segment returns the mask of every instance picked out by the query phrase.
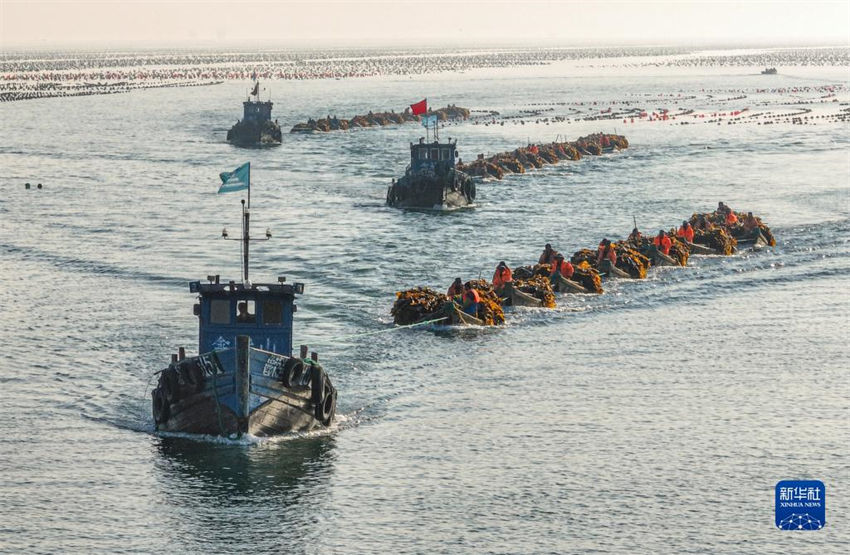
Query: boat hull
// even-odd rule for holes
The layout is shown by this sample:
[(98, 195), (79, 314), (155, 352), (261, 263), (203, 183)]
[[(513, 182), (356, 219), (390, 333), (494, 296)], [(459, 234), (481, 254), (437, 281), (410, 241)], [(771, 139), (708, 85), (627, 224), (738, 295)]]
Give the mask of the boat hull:
[(590, 291), (580, 284), (572, 280), (566, 278), (559, 274), (556, 274), (555, 279), (555, 291), (563, 293), (573, 293), (590, 294)]
[(656, 248), (652, 246), (648, 254), (651, 261), (654, 266), (679, 266), (679, 263), (673, 258), (668, 255), (663, 253)]
[(514, 287), (513, 283), (509, 282), (505, 284), (505, 285), (500, 296), (503, 300), (503, 306), (526, 307), (543, 307), (543, 301), (529, 294), (519, 290)]
[(736, 238), (738, 249), (747, 249), (745, 248), (759, 249), (769, 245), (769, 241), (764, 236), (758, 228), (749, 233)]
[(473, 204), (476, 194), (476, 188), (472, 178), (463, 173), (452, 169), (447, 175), (439, 175), (424, 173), (408, 173), (393, 184), (388, 188), (386, 200), (387, 205), (398, 208), (410, 208), (432, 210), (446, 210), (462, 208)]
[(722, 254), (717, 250), (702, 244), (696, 243), (687, 243), (691, 255), (717, 255)]
[(153, 413), (157, 431), (228, 436), (250, 434), (261, 437), (294, 432), (305, 432), (330, 426), (336, 410), (336, 390), (319, 365), (313, 361), (287, 357), (249, 347), (246, 368), (240, 368), (233, 349), (192, 357), (173, 363), (161, 373), (158, 385), (152, 392)]
[(476, 317), (463, 312), (458, 305), (452, 302), (448, 302), (444, 307), (444, 311), (448, 324), (454, 326), (484, 326), (484, 322), (480, 319)]
[(603, 260), (599, 266), (599, 272), (605, 276), (609, 278), (632, 279), (632, 276), (627, 272), (617, 267), (608, 260)]
[(249, 122), (240, 122), (234, 125), (227, 133), (227, 141), (236, 146), (249, 148), (256, 147), (279, 146), (282, 141), (281, 129), (276, 122), (266, 121), (261, 123)]

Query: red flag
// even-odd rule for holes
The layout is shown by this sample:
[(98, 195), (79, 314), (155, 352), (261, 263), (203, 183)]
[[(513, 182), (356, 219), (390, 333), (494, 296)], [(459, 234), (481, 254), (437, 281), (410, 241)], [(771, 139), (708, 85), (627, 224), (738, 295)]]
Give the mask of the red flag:
[(427, 99), (423, 99), (422, 101), (410, 105), (411, 110), (413, 115), (419, 115), (427, 113)]

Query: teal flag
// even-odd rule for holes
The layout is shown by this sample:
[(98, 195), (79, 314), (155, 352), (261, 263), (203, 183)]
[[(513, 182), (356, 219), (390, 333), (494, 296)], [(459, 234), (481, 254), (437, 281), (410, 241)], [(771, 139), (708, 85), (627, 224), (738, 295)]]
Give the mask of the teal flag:
[(223, 184), (219, 188), (218, 193), (224, 193), (233, 192), (250, 188), (250, 162), (247, 162), (231, 172), (223, 172), (219, 174)]
[(435, 115), (428, 115), (422, 117), (421, 122), (424, 127), (428, 127), (436, 124), (437, 120), (437, 116)]

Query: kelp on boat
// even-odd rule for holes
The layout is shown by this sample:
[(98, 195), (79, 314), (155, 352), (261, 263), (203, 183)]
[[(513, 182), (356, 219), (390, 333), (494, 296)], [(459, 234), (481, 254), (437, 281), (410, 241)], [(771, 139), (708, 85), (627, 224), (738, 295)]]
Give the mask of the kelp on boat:
[[(306, 122), (298, 123), (291, 129), (289, 133), (301, 133), (328, 132), (338, 130), (346, 130), (361, 127), (368, 127), (385, 126), (420, 121), (422, 116), (412, 114), (408, 109), (403, 112), (397, 113), (393, 111), (387, 112), (370, 112), (364, 115), (356, 115), (349, 119), (339, 118), (329, 115), (325, 118), (316, 120), (311, 118)], [(428, 114), (436, 116), (439, 121), (458, 120), (467, 120), (470, 116), (470, 111), (466, 108), (450, 105), (433, 111)]]
[(589, 155), (598, 155), (608, 151), (628, 148), (629, 142), (624, 136), (611, 134), (593, 134), (579, 139), (573, 142), (555, 142), (543, 144), (535, 144), (486, 157), (481, 153), (476, 160), (466, 164), (458, 163), (458, 169), (469, 175), (485, 178), (502, 179), (505, 174), (514, 173), (525, 173), (526, 170), (542, 168), (545, 164), (556, 164), (562, 160), (579, 160), (582, 156), (582, 152)]
[(541, 275), (535, 275), (526, 279), (515, 279), (513, 283), (515, 288), (523, 292), (533, 296), (543, 302), (543, 307), (548, 308), (556, 308), (555, 296), (550, 282), (548, 278)]

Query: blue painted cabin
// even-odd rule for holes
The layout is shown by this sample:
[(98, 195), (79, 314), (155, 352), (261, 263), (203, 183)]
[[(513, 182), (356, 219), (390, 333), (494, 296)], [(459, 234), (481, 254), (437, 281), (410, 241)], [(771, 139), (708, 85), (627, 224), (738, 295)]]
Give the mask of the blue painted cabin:
[(292, 341), (293, 317), (296, 310), (295, 295), (304, 293), (303, 283), (285, 284), (282, 278), (278, 284), (251, 284), (247, 287), (242, 283), (230, 282), (226, 284), (218, 283), (218, 275), (208, 283), (190, 282), (190, 292), (199, 294), (199, 303), (195, 305), (195, 313), (199, 318), (199, 353), (207, 353), (212, 351), (234, 348), (238, 334), (250, 336), (252, 347), (276, 353), (288, 357), (292, 357)]
[(426, 143), (423, 138), (420, 138), (418, 143), (410, 143), (411, 157), (411, 171), (415, 173), (422, 171), (446, 172), (454, 167), (454, 160), (457, 155), (456, 150), (456, 140), (443, 143), (436, 141), (432, 143)]
[(251, 100), (243, 102), (243, 122), (251, 122), (259, 124), (271, 120), (271, 114), (273, 103), (270, 101), (260, 102), (262, 101), (249, 101)]

